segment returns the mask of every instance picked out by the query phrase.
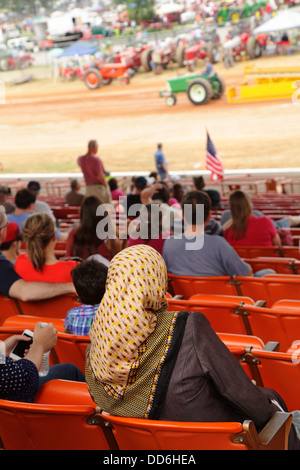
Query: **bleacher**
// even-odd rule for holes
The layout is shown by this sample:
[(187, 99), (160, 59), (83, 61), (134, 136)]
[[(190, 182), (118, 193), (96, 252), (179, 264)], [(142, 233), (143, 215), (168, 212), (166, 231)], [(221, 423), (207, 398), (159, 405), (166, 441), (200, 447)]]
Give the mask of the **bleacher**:
[[(169, 311), (199, 311), (207, 317), (212, 327), (243, 368), (246, 374), (260, 386), (274, 389), (282, 396), (290, 411), (300, 409), (300, 370), (299, 366), (300, 336), (300, 255), (299, 246), (300, 226), (291, 229), (293, 246), (283, 246), (280, 250), (273, 247), (240, 247), (235, 250), (255, 271), (267, 268), (273, 269), (277, 273), (262, 278), (233, 276), (199, 278), (169, 275), (168, 304)], [(56, 380), (43, 385), (33, 404), (0, 399), (0, 436), (2, 449), (11, 450), (162, 450), (217, 449), (238, 450), (287, 449), (287, 438), (292, 418), (289, 413), (277, 413), (264, 430), (258, 434), (252, 422), (232, 423), (184, 423), (147, 420), (111, 416), (99, 409), (90, 397), (86, 384)], [(21, 334), (25, 328), (33, 329), (37, 321), (52, 322), (57, 330), (57, 343), (50, 356), (50, 365), (67, 362), (72, 362), (84, 373), (86, 348), (89, 343), (89, 337), (64, 334), (64, 320), (67, 310), (79, 303), (73, 294), (36, 302), (25, 302), (0, 296), (0, 341), (14, 334)], [(295, 191), (299, 181), (288, 176), (265, 178), (244, 175), (243, 178), (230, 176), (219, 187), (222, 194), (221, 206), (213, 210), (213, 217), (219, 221), (223, 210), (227, 208), (228, 194), (232, 189), (239, 188), (252, 193), (252, 206), (275, 220), (290, 215), (300, 215), (300, 193)], [(69, 189), (69, 178), (50, 178), (43, 186), (45, 191), (38, 197), (49, 203), (64, 236), (56, 244), (55, 250), (58, 258), (65, 255), (66, 236), (72, 225), (79, 220), (79, 208), (67, 206), (62, 195)], [(13, 194), (25, 183), (17, 178), (0, 183), (10, 185)], [(193, 179), (187, 175), (179, 180), (187, 189), (191, 189)], [(119, 178), (121, 188), (125, 189), (132, 179), (127, 175)], [(278, 192), (278, 186), (286, 192)]]

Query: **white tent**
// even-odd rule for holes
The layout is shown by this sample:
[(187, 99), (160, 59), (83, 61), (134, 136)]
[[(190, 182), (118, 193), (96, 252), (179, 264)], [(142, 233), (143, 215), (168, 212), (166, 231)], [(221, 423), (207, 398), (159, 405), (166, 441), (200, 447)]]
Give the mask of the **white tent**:
[(157, 14), (162, 16), (168, 14), (179, 12), (179, 13), (183, 11), (184, 9), (185, 8), (181, 5), (174, 3), (170, 3), (163, 5), (156, 10), (156, 12)]
[(292, 29), (300, 28), (300, 13), (292, 10), (286, 10), (276, 14), (276, 16), (254, 29), (254, 34), (270, 33), (278, 31), (286, 31)]

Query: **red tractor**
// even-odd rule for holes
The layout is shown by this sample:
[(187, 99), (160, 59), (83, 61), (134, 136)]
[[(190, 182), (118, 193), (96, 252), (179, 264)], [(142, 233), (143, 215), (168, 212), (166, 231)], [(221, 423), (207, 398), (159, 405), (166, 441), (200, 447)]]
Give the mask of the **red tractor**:
[(30, 53), (18, 53), (17, 55), (13, 54), (9, 54), (5, 57), (4, 58), (0, 58), (0, 70), (5, 71), (19, 69), (24, 69), (33, 65), (34, 59)]
[[(167, 37), (159, 46), (151, 50), (151, 57), (149, 65), (152, 70), (153, 70), (155, 74), (159, 74), (174, 60), (175, 62), (175, 58), (177, 47), (177, 40), (173, 40)], [(150, 51), (149, 54), (150, 56)]]
[(131, 46), (124, 49), (124, 50), (113, 56), (112, 62), (120, 63), (126, 65), (127, 67), (136, 71), (142, 66), (144, 67), (146, 71), (150, 70), (150, 65), (152, 50), (151, 46), (149, 44), (138, 47)]
[(132, 69), (128, 69), (127, 65), (119, 63), (107, 63), (101, 62), (94, 66), (89, 68), (85, 71), (83, 79), (86, 86), (90, 89), (96, 89), (104, 85), (109, 85), (114, 78), (121, 77), (121, 84), (126, 85), (130, 83), (130, 79), (134, 75), (131, 72)]
[(257, 37), (253, 36), (250, 28), (234, 27), (229, 33), (226, 39), (227, 39), (223, 44), (223, 59), (226, 66), (225, 58), (229, 53), (234, 60), (240, 59), (242, 55), (247, 55), (250, 59), (254, 59), (259, 58), (262, 54), (263, 49), (266, 44), (267, 35), (261, 35)]
[(215, 30), (213, 29), (205, 32), (203, 38), (199, 39), (196, 37), (181, 39), (176, 51), (176, 61), (180, 67), (187, 66), (189, 71), (194, 71), (197, 61), (203, 59), (207, 59), (213, 64), (220, 60), (220, 55), (219, 51), (220, 39)]
[(213, 43), (206, 43), (203, 41), (197, 42), (184, 48), (184, 52), (183, 65), (186, 65), (189, 71), (194, 71), (196, 64), (198, 60), (208, 58), (211, 63), (215, 63), (219, 61), (220, 53), (219, 55), (218, 46)]

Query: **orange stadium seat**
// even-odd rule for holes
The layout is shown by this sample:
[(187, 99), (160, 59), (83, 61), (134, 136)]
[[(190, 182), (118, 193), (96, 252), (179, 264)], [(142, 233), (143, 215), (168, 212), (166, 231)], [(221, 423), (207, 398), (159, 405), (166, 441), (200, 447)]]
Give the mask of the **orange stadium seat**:
[(299, 311), (300, 313), (300, 300), (291, 300), (281, 299), (274, 303), (273, 302), (272, 308), (282, 308), (295, 310), (295, 309)]
[(57, 331), (64, 332), (64, 319), (55, 318), (51, 317), (40, 317), (24, 315), (13, 315), (5, 320), (2, 325), (4, 327), (17, 327), (21, 329), (29, 329), (33, 330), (37, 322), (52, 323)]
[(246, 362), (249, 366), (248, 375), (256, 381), (256, 385), (272, 389), (277, 391), (285, 401), (287, 408), (290, 412), (299, 409), (300, 379), (299, 356), (296, 351), (284, 352), (271, 351), (264, 349), (256, 349), (254, 345), (254, 348), (249, 348), (238, 359), (242, 364)]
[(22, 301), (18, 300), (17, 302), (20, 308), (20, 311), (25, 315), (42, 317), (43, 316), (59, 318), (65, 318), (66, 315), (69, 309), (70, 309), (81, 304), (77, 301), (77, 297), (72, 294), (68, 294), (56, 297), (51, 299), (47, 299), (38, 301)]
[(192, 295), (201, 293), (208, 294), (233, 295), (237, 295), (237, 291), (236, 289), (234, 280), (229, 276), (207, 277), (178, 276), (169, 273), (168, 276), (170, 285), (174, 294), (177, 295), (183, 295), (185, 299), (189, 299)]
[(260, 270), (265, 269), (273, 269), (276, 273), (281, 274), (298, 274), (300, 266), (300, 260), (296, 260), (292, 258), (268, 257), (256, 257), (254, 258), (243, 258), (244, 261), (248, 263), (251, 267), (254, 273)]
[(85, 383), (54, 380), (43, 385), (37, 395), (34, 403), (26, 403), (4, 400), (0, 400), (0, 437), (5, 450), (116, 450), (117, 446), (109, 429), (104, 424), (95, 404), (91, 398)]
[(226, 333), (255, 336), (259, 338), (265, 343), (271, 341), (279, 343), (280, 351), (287, 351), (291, 343), (298, 338), (300, 338), (300, 309), (292, 308), (287, 308), (279, 303), (272, 307), (265, 307), (264, 304), (249, 302), (244, 302), (242, 297), (232, 301), (218, 300), (216, 295), (214, 300), (202, 300), (200, 295), (198, 300), (196, 295), (187, 300), (183, 300), (169, 299), (168, 311), (198, 311), (205, 315), (214, 330), (219, 333)]
[(285, 413), (276, 413), (272, 420), (268, 423), (272, 428), (273, 432), (269, 435), (269, 439), (265, 441), (265, 432), (264, 430), (258, 435), (253, 422), (236, 423), (199, 423), (149, 420), (143, 419), (127, 418), (109, 415), (108, 413), (102, 412), (103, 419), (110, 423), (113, 428), (114, 433), (118, 446), (120, 450), (231, 450), (239, 450), (286, 449), (287, 445), (288, 435), (292, 420), (292, 415)]
[(13, 315), (17, 315), (21, 312), (19, 311), (17, 302), (13, 299), (5, 297), (4, 295), (0, 294), (0, 325), (2, 325), (6, 318), (7, 318)]
[(89, 336), (80, 336), (62, 333), (58, 331), (57, 336), (57, 341), (56, 345), (54, 349), (56, 358), (59, 363), (69, 362), (75, 365), (85, 374), (85, 355), (86, 349), (90, 341)]
[(251, 297), (255, 300), (265, 300), (268, 307), (270, 307), (276, 302), (283, 299), (296, 300), (300, 300), (300, 277), (296, 275), (279, 274), (275, 275), (268, 275), (262, 278), (246, 277), (237, 277), (237, 279), (240, 283), (240, 292), (245, 296)]
[(169, 299), (168, 311), (198, 311), (204, 314), (209, 321), (212, 327), (215, 331), (225, 333), (246, 334), (251, 335), (252, 331), (248, 319), (248, 313), (244, 314), (245, 310), (244, 305), (253, 304), (253, 300), (240, 297), (228, 296), (229, 300), (226, 299), (226, 296), (211, 296), (211, 299), (202, 299), (202, 294), (193, 296), (187, 300), (183, 300)]
[(283, 246), (279, 248), (274, 246), (265, 246), (261, 247), (247, 246), (241, 246), (237, 247), (234, 247), (239, 256), (244, 259), (245, 258), (269, 257), (281, 257), (294, 258), (300, 260), (300, 255), (299, 248), (294, 246)]

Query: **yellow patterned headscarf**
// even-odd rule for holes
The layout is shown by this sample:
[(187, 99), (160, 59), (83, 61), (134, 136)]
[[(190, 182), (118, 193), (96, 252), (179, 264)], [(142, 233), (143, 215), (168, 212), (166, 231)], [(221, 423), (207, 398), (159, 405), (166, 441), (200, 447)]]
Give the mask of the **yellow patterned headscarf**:
[(101, 383), (107, 394), (116, 399), (122, 398), (126, 387), (134, 382), (140, 359), (145, 351), (145, 341), (155, 329), (159, 312), (166, 309), (168, 305), (166, 297), (168, 279), (166, 267), (162, 257), (155, 249), (145, 245), (136, 245), (122, 251), (113, 258), (109, 267), (105, 293), (90, 330), (89, 365), (95, 380)]

